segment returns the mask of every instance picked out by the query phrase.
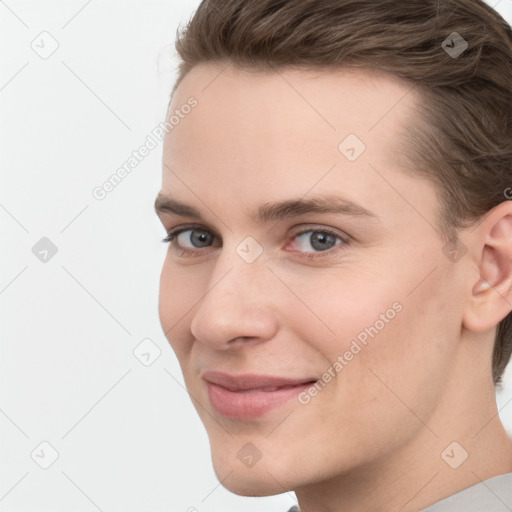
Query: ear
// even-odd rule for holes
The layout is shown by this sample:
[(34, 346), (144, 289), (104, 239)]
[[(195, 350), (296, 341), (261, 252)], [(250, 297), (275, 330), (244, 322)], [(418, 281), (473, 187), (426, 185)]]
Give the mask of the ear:
[(469, 270), (470, 281), (469, 294), (469, 299), (466, 304), (463, 317), (463, 327), (473, 332), (482, 332), (497, 326), (512, 310), (512, 201), (505, 201), (488, 212), (483, 221), (470, 236), (472, 247), (471, 253), (475, 256), (471, 263), (473, 268)]

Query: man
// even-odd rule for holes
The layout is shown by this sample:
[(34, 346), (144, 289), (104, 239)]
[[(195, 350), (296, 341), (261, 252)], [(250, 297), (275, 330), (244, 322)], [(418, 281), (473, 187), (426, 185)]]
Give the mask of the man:
[(494, 390), (509, 360), (512, 346), (512, 203), (506, 195), (512, 183), (512, 32), (498, 14), (480, 0), (219, 0), (203, 2), (176, 42), (181, 64), (169, 111), (169, 130), (164, 147), (162, 188), (155, 205), (171, 244), (161, 274), (159, 312), (162, 326), (180, 362), (187, 388), (209, 437), (215, 471), (223, 486), (236, 494), (261, 497), (294, 490), (301, 512), (496, 511), (512, 510), (512, 445), (498, 417)]

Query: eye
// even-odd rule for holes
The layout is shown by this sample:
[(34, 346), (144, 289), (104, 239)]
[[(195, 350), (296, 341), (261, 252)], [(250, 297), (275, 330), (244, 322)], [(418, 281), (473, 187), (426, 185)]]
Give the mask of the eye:
[(199, 248), (206, 247), (212, 241), (213, 237), (209, 232), (201, 231), (194, 229), (182, 231), (180, 233), (176, 234), (174, 238), (178, 241), (179, 246), (185, 248)]
[[(341, 246), (340, 249), (349, 244), (349, 240), (337, 233), (325, 228), (320, 229), (312, 229), (304, 230), (296, 234), (291, 237), (291, 243), (292, 249), (286, 249), (290, 252), (304, 253), (308, 259), (330, 255), (337, 251), (336, 246)], [(200, 226), (186, 226), (169, 231), (166, 237), (162, 239), (162, 242), (172, 244), (169, 246), (181, 256), (191, 256), (204, 254), (206, 248), (221, 245), (215, 243), (217, 236), (210, 231)]]
[(303, 231), (295, 235), (293, 239), (294, 240), (299, 252), (315, 253), (316, 252), (326, 252), (343, 243), (347, 243), (347, 241), (338, 234), (324, 228), (322, 229), (312, 229), (305, 231)]
[(195, 249), (200, 249), (209, 246), (215, 238), (215, 235), (208, 231), (203, 229), (191, 227), (184, 227), (186, 228), (177, 229), (169, 232), (162, 242), (169, 243), (176, 241), (177, 248), (184, 250), (184, 252), (194, 252)]

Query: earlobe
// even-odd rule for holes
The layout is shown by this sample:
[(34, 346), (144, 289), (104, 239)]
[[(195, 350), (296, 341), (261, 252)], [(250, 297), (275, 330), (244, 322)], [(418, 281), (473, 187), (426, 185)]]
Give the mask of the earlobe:
[(507, 201), (499, 205), (489, 212), (487, 218), (472, 235), (474, 250), (477, 256), (473, 261), (474, 270), (471, 282), (471, 294), (466, 304), (463, 319), (463, 326), (470, 331), (481, 332), (497, 326), (512, 310), (512, 201)]

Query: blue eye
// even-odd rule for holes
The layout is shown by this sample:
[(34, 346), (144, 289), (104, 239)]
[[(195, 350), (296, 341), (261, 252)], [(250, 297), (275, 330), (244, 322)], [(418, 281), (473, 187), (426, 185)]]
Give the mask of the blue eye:
[[(213, 240), (214, 236), (208, 231), (196, 229), (184, 229), (168, 233), (167, 237), (162, 240), (164, 242), (171, 242), (175, 240), (177, 241), (180, 248), (190, 249), (207, 247), (209, 242)], [(191, 248), (186, 246), (187, 243), (191, 244)]]
[[(343, 241), (340, 236), (334, 234), (329, 231), (323, 230), (309, 230), (296, 235), (294, 239), (300, 240), (299, 245), (303, 250), (303, 252), (324, 252), (329, 250), (338, 245), (337, 240)], [(308, 249), (309, 246), (313, 249)]]
[[(292, 245), (298, 246), (298, 249), (292, 249), (291, 252), (301, 253), (305, 253), (308, 259), (312, 259), (317, 255), (327, 255), (332, 254), (336, 246), (340, 246), (348, 245), (349, 241), (345, 238), (327, 228), (305, 230), (295, 234), (292, 238)], [(189, 226), (171, 230), (166, 237), (162, 239), (162, 242), (171, 244), (171, 248), (177, 252), (180, 256), (189, 256), (198, 255), (204, 253), (204, 249), (213, 246), (217, 237), (210, 231), (199, 226)]]

